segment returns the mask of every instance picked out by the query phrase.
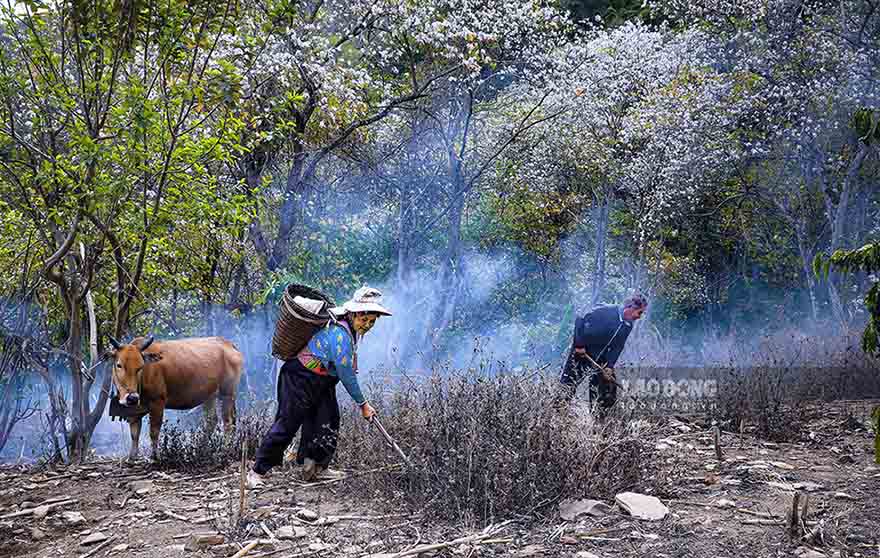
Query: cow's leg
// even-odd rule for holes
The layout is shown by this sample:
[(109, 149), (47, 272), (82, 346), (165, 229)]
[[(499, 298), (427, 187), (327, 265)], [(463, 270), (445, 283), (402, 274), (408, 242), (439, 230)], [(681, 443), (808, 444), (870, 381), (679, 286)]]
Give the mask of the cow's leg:
[(223, 427), (226, 434), (232, 433), (234, 429), (236, 421), (236, 399), (234, 394), (220, 394), (221, 399), (223, 423)]
[(209, 434), (214, 432), (217, 426), (216, 402), (217, 398), (216, 395), (206, 400), (203, 404), (204, 422), (205, 431)]
[(138, 417), (136, 418), (129, 418), (128, 420), (130, 428), (131, 440), (131, 445), (128, 457), (128, 462), (132, 463), (137, 459), (139, 451), (139, 440), (143, 417)]
[(152, 460), (156, 461), (158, 457), (158, 442), (161, 426), (163, 421), (164, 409), (165, 405), (163, 400), (162, 401), (154, 402), (150, 405), (150, 434), (152, 449)]

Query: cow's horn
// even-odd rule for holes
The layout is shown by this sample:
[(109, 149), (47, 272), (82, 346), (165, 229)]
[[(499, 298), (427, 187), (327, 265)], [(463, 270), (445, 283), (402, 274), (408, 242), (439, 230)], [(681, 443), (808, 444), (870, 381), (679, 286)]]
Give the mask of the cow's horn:
[(151, 337), (147, 338), (145, 342), (141, 345), (140, 350), (142, 352), (146, 350), (154, 341), (154, 339), (151, 335)]
[(116, 350), (120, 349), (122, 345), (113, 337), (109, 335), (107, 336), (110, 342)]

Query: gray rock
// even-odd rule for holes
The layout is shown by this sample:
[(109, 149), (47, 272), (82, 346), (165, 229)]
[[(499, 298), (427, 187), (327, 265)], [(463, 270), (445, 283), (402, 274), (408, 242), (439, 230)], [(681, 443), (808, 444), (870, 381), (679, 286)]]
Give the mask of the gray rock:
[(307, 537), (308, 532), (305, 528), (297, 526), (286, 525), (279, 528), (275, 534), (277, 539), (284, 540), (293, 540)]
[(60, 514), (61, 520), (68, 525), (72, 526), (81, 525), (86, 523), (86, 519), (82, 513), (74, 511), (65, 511)]
[(575, 558), (600, 558), (599, 556), (591, 552), (585, 551), (581, 551), (575, 554)]
[(130, 546), (127, 544), (120, 544), (111, 548), (111, 553), (123, 552), (127, 550)]
[(315, 521), (320, 517), (317, 513), (311, 510), (307, 509), (302, 509), (297, 512), (297, 517), (303, 520), (313, 522), (311, 521)]
[(581, 500), (568, 500), (564, 501), (559, 504), (559, 513), (563, 520), (570, 521), (575, 521), (578, 517), (587, 516), (600, 517), (606, 515), (611, 512), (611, 507), (603, 502), (590, 499), (585, 499)]
[(83, 539), (80, 543), (81, 546), (87, 546), (103, 542), (109, 538), (106, 535), (99, 531), (95, 531)]
[(34, 508), (32, 512), (32, 516), (36, 519), (44, 519), (48, 514), (51, 509), (48, 505), (45, 505)]
[(154, 489), (154, 484), (152, 480), (140, 480), (138, 481), (131, 481), (128, 485), (129, 490), (133, 492), (138, 495), (144, 495), (150, 493)]
[(630, 492), (616, 494), (615, 500), (618, 505), (628, 513), (634, 517), (650, 521), (661, 520), (669, 513), (669, 509), (656, 497)]
[(46, 537), (45, 533), (37, 527), (33, 527), (31, 530), (31, 538), (35, 541), (39, 541), (45, 539)]

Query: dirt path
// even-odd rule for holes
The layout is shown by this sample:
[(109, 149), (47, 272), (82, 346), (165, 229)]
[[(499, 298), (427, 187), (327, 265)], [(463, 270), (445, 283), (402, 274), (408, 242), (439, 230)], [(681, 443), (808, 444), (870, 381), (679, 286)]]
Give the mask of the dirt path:
[[(0, 470), (0, 556), (102, 558), (106, 556), (159, 557), (234, 556), (255, 540), (246, 557), (352, 556), (387, 555), (427, 544), (472, 538), (422, 556), (556, 556), (580, 558), (634, 556), (670, 557), (799, 556), (880, 557), (880, 467), (873, 463), (873, 435), (866, 427), (868, 406), (838, 404), (833, 407), (823, 406), (803, 431), (800, 442), (787, 444), (762, 442), (746, 434), (721, 433), (722, 462), (717, 461), (712, 428), (697, 421), (668, 420), (655, 442), (667, 460), (670, 490), (657, 496), (670, 511), (662, 521), (636, 520), (610, 501), (604, 514), (563, 521), (557, 513), (541, 521), (517, 520), (473, 540), (482, 533), (462, 525), (440, 525), (430, 519), (383, 508), (380, 498), (351, 499), (351, 490), (341, 492), (348, 480), (314, 486), (301, 485), (294, 469), (275, 472), (267, 488), (247, 496), (245, 519), (240, 524), (237, 468), (196, 476), (150, 470), (145, 466), (126, 468), (117, 460), (103, 460), (79, 467), (37, 472), (7, 467)], [(787, 524), (795, 492), (807, 517), (794, 533)], [(215, 534), (200, 540), (197, 534)]]

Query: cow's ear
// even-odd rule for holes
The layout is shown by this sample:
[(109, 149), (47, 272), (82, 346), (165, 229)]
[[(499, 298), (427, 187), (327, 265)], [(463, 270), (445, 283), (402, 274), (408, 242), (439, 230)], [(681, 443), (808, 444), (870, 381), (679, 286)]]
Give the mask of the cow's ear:
[(160, 361), (162, 357), (161, 353), (143, 353), (142, 355), (145, 363), (154, 363)]

